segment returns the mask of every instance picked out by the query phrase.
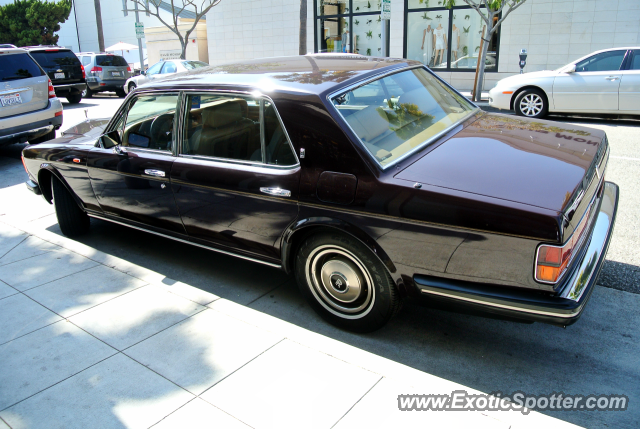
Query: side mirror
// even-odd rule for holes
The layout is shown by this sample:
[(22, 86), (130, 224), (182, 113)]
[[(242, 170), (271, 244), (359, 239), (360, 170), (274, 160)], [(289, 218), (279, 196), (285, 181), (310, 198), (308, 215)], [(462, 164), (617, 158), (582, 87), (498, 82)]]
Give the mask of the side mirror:
[(120, 137), (120, 135), (117, 130), (116, 131), (112, 131), (106, 134), (105, 134), (100, 138), (103, 148), (108, 149), (118, 146), (122, 144)]
[(566, 69), (566, 73), (575, 73), (576, 71), (576, 66), (577, 65), (573, 64)]
[(147, 73), (147, 71), (143, 70), (141, 70), (140, 73), (142, 75), (146, 75)]

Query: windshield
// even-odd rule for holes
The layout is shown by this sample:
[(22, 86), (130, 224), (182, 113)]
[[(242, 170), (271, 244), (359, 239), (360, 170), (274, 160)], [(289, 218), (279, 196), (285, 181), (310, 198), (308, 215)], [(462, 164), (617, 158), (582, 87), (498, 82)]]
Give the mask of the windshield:
[(32, 51), (31, 54), (36, 61), (42, 66), (47, 68), (63, 66), (69, 66), (80, 65), (79, 59), (70, 51), (60, 51), (53, 50), (49, 51)]
[(97, 55), (96, 58), (96, 65), (99, 66), (128, 66), (128, 64), (124, 58), (120, 56), (112, 55)]
[(421, 146), (432, 138), (464, 119), (477, 109), (461, 95), (445, 85), (422, 67), (386, 76), (333, 97), (332, 102), (339, 112), (375, 159), (383, 167)]
[(2, 55), (0, 63), (0, 81), (6, 81), (17, 80), (44, 75), (42, 71), (30, 56), (26, 53), (19, 53), (21, 54)]

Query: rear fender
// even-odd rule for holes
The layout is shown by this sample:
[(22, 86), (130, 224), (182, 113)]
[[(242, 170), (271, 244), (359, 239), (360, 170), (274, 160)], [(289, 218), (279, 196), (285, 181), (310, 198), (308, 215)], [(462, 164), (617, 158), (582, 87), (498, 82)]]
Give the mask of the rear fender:
[(85, 210), (85, 206), (69, 185), (61, 173), (54, 167), (51, 164), (43, 163), (40, 168), (37, 175), (37, 180), (43, 197), (49, 204), (53, 204), (53, 198), (51, 182), (53, 177), (60, 181), (67, 190), (72, 196), (74, 200), (82, 210)]

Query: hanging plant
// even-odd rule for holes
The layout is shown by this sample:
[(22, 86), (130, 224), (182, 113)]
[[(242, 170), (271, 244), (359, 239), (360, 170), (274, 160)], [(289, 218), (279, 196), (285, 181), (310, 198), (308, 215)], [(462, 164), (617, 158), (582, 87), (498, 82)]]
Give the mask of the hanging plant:
[(371, 9), (371, 5), (369, 0), (368, 2), (367, 7), (369, 9)]
[(372, 55), (371, 48), (367, 48), (366, 53), (367, 56), (371, 56)]
[(462, 54), (463, 56), (467, 56), (468, 54), (468, 47), (466, 46), (465, 45), (462, 49)]
[(470, 29), (470, 25), (469, 27), (463, 27), (463, 34), (468, 34)]
[(470, 15), (465, 15), (465, 18), (463, 19), (468, 20), (470, 19)]
[(433, 19), (429, 17), (425, 11), (422, 17), (423, 19), (427, 20), (431, 20)]
[(359, 11), (360, 9), (360, 7), (356, 7), (356, 11)]
[(378, 16), (378, 18), (376, 22), (379, 22), (377, 23), (381, 22), (381, 16)]
[(442, 15), (438, 15), (437, 14), (436, 19), (440, 19), (438, 20), (442, 19)]
[(356, 26), (359, 25), (359, 21), (357, 20), (355, 20), (354, 23)]
[(365, 33), (367, 38), (370, 39), (372, 39), (373, 35), (372, 31), (368, 31)]
[(378, 37), (381, 38), (381, 34), (379, 32)]
[(476, 52), (478, 52), (480, 48), (480, 46), (476, 46), (475, 51)]
[(368, 20), (367, 21), (367, 25), (371, 24), (372, 22), (372, 20), (370, 19)]

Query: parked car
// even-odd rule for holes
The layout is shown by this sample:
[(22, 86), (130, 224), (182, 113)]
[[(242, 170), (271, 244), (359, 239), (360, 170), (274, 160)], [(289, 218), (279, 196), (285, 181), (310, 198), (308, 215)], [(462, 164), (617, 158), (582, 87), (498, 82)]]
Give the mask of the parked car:
[(53, 46), (31, 46), (25, 48), (45, 71), (49, 77), (54, 87), (55, 92), (57, 97), (66, 97), (70, 104), (76, 104), (81, 101), (83, 92), (86, 88), (85, 72), (84, 68), (76, 56), (70, 49)]
[(89, 230), (91, 218), (101, 219), (294, 273), (301, 292), (317, 312), (331, 323), (359, 332), (380, 328), (399, 310), (403, 299), (521, 321), (539, 321), (565, 326), (578, 320), (592, 292), (610, 240), (618, 204), (618, 186), (604, 180), (610, 149), (603, 130), (483, 112), (420, 63), (408, 60), (335, 55), (310, 55), (259, 60), (194, 70), (149, 84), (132, 92), (98, 138), (95, 127), (88, 136), (75, 132), (47, 144), (25, 147), (23, 154), (29, 189), (54, 203), (60, 227), (65, 236), (81, 235)]
[(630, 48), (616, 48), (597, 51), (570, 63), (554, 71), (541, 71), (512, 76), (501, 80), (489, 93), (489, 105), (500, 109), (513, 110), (519, 115), (534, 118), (544, 117), (550, 112), (564, 113), (595, 114), (640, 115), (640, 99), (637, 88), (640, 83), (640, 47)]
[(137, 87), (155, 79), (160, 79), (168, 77), (174, 74), (186, 71), (209, 66), (208, 64), (200, 61), (182, 60), (165, 60), (156, 63), (147, 70), (136, 76), (134, 76), (128, 79), (125, 85), (126, 92), (128, 93), (132, 91)]
[(83, 96), (89, 99), (94, 93), (110, 91), (115, 93), (120, 97), (125, 97), (126, 93), (124, 87), (126, 81), (131, 75), (131, 68), (125, 59), (121, 56), (108, 53), (104, 53), (82, 52), (77, 54), (85, 69), (87, 74), (86, 78), (87, 86)]
[(53, 85), (45, 72), (29, 54), (26, 50), (17, 48), (1, 48), (0, 53), (0, 145), (29, 142), (34, 144), (55, 138), (55, 131), (63, 124), (63, 110), (61, 102), (56, 96)]
[[(451, 62), (451, 68), (471, 69), (475, 69), (477, 67), (478, 59), (478, 53), (462, 57), (457, 60)], [(496, 63), (496, 54), (493, 52), (488, 52), (485, 61), (486, 68), (495, 67)], [(446, 61), (439, 65), (439, 67), (444, 68), (448, 67)]]

